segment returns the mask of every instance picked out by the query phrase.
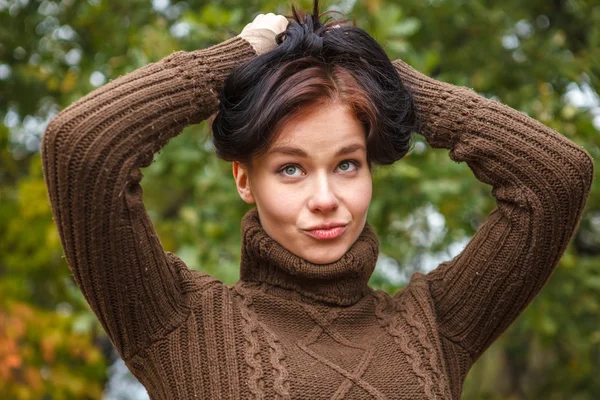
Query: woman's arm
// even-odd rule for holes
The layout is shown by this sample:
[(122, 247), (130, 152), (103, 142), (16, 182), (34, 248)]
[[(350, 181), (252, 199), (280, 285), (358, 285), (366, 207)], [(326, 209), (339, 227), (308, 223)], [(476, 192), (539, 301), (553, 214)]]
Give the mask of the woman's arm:
[(450, 149), (450, 158), (457, 162), (465, 161), (478, 180), (491, 185), (497, 205), (463, 251), (452, 260), (444, 263), (426, 276), (436, 309), (440, 331), (447, 339), (463, 348), (473, 361), (508, 327), (538, 293), (547, 280), (566, 248), (580, 219), (593, 177), (593, 161), (585, 150), (541, 123), (501, 103), (480, 96), (470, 89), (440, 82), (419, 73), (399, 59), (394, 64), (401, 78), (413, 95), (419, 117), (422, 121), (421, 133), (432, 147)]
[(158, 62), (148, 65), (119, 78), (94, 91), (68, 107), (50, 122), (43, 137), (41, 151), (46, 182), (54, 216), (68, 263), (76, 282), (114, 344), (125, 359), (152, 341), (170, 331), (187, 317), (188, 309), (181, 273), (185, 266), (177, 257), (164, 251), (142, 202), (141, 173), (140, 168), (149, 166), (155, 154), (173, 137), (179, 134), (185, 126), (202, 121), (218, 109), (218, 90), (233, 68), (256, 55), (253, 47), (239, 36), (209, 48), (190, 52), (176, 52)]

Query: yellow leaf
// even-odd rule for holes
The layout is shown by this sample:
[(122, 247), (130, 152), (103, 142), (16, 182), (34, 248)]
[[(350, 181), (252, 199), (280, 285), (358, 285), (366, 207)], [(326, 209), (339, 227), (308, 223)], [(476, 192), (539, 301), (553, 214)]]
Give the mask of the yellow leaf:
[(69, 71), (64, 78), (60, 83), (60, 91), (63, 93), (68, 93), (72, 92), (77, 83), (78, 77), (78, 73), (75, 71)]

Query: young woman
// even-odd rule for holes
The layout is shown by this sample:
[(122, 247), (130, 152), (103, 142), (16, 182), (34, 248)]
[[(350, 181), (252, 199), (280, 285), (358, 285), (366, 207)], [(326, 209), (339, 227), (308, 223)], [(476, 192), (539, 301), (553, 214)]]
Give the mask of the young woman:
[[(260, 15), (236, 37), (204, 50), (178, 52), (117, 79), (87, 95), (60, 113), (49, 125), (43, 139), (42, 157), (53, 211), (69, 266), (77, 283), (128, 367), (155, 399), (219, 398), (224, 399), (459, 399), (464, 378), (473, 363), (535, 297), (559, 261), (579, 221), (593, 176), (593, 163), (588, 153), (556, 132), (521, 113), (463, 87), (440, 82), (419, 73), (400, 60), (391, 62), (374, 40), (357, 27), (320, 23), (317, 2), (311, 16), (295, 12), (292, 21), (272, 14)], [(367, 286), (378, 255), (378, 238), (365, 220), (371, 196), (371, 163), (390, 164), (406, 155), (412, 130), (424, 136), (432, 147), (450, 149), (451, 160), (466, 162), (478, 179), (492, 186), (497, 206), (461, 254), (426, 275), (415, 273), (406, 289), (392, 296)], [(142, 203), (140, 168), (150, 165), (154, 154), (187, 125), (199, 122), (218, 112), (212, 127), (217, 155), (232, 162), (234, 179), (242, 200), (257, 205), (242, 220), (241, 279), (231, 288), (202, 272), (189, 270), (176, 255), (164, 251)]]

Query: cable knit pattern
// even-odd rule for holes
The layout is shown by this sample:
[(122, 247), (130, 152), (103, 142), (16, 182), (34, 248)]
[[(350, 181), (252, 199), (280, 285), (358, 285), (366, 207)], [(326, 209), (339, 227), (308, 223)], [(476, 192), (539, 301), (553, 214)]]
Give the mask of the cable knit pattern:
[(327, 265), (313, 265), (286, 250), (266, 234), (254, 209), (242, 219), (241, 280), (230, 287), (200, 271), (192, 271), (173, 253), (165, 252), (142, 202), (141, 169), (151, 164), (154, 154), (188, 125), (202, 121), (218, 110), (218, 93), (230, 71), (255, 57), (253, 47), (238, 36), (207, 49), (173, 54), (108, 83), (68, 107), (50, 122), (42, 139), (43, 168), (52, 210), (68, 263), (76, 283), (129, 369), (147, 389), (151, 399), (459, 399), (464, 378), (474, 361), (513, 322), (544, 285), (563, 254), (579, 222), (593, 177), (593, 162), (587, 152), (553, 130), (519, 112), (467, 89), (429, 78), (397, 59), (393, 64), (415, 100), (420, 132), (433, 148), (448, 148), (451, 160), (466, 163), (478, 180), (491, 185), (497, 207), (459, 255), (428, 274), (415, 273), (406, 288), (392, 296), (367, 286), (379, 253), (377, 237), (369, 224), (342, 259)]
[[(324, 364), (337, 371), (346, 378), (331, 398), (343, 398), (351, 387), (352, 383), (359, 385), (363, 388), (376, 399), (383, 399), (386, 397), (374, 387), (361, 378), (369, 364), (372, 360), (374, 351), (373, 347), (364, 345), (360, 343), (355, 344), (341, 335), (340, 333), (333, 328), (332, 323), (339, 315), (339, 309), (330, 309), (325, 316), (321, 316), (318, 312), (308, 305), (303, 305), (303, 308), (316, 324), (315, 328), (302, 340), (298, 344), (307, 354)], [(353, 372), (347, 371), (342, 367), (332, 362), (322, 355), (310, 349), (309, 345), (314, 343), (324, 333), (340, 345), (361, 350), (363, 353)]]
[[(426, 370), (423, 366), (423, 358), (418, 349), (428, 346), (430, 347), (427, 338), (422, 335), (419, 331), (412, 330), (413, 335), (416, 333), (421, 342), (417, 348), (412, 342), (408, 331), (403, 327), (401, 322), (405, 321), (411, 328), (415, 326), (423, 326), (415, 323), (414, 314), (411, 314), (406, 311), (404, 304), (400, 303), (396, 305), (396, 311), (390, 315), (384, 316), (379, 308), (375, 309), (381, 324), (394, 339), (409, 361), (415, 375), (423, 389), (424, 394), (427, 399), (433, 399), (437, 397), (432, 393), (433, 377), (428, 375)], [(439, 372), (435, 378), (439, 379)]]
[[(445, 382), (440, 371), (440, 363), (437, 356), (440, 352), (432, 346), (431, 335), (427, 330), (425, 323), (421, 319), (420, 314), (424, 314), (419, 302), (415, 302), (413, 297), (410, 301), (403, 301), (398, 304), (399, 315), (403, 318), (411, 329), (413, 334), (412, 348), (416, 350), (416, 354), (412, 360), (412, 365), (416, 374), (419, 375), (428, 370), (432, 372), (424, 374), (423, 381), (425, 394), (431, 399), (436, 398), (435, 393), (443, 393)], [(395, 327), (398, 327), (396, 322)]]
[(289, 375), (285, 366), (285, 355), (282, 350), (278, 337), (271, 332), (266, 325), (261, 323), (261, 327), (267, 336), (267, 341), (270, 347), (270, 360), (273, 367), (276, 371), (276, 375), (274, 383), (274, 388), (276, 396), (276, 399), (285, 400), (290, 399), (289, 392), (289, 384), (288, 379)]
[(258, 330), (259, 324), (256, 317), (250, 308), (252, 303), (252, 296), (240, 284), (235, 291), (240, 294), (242, 300), (240, 304), (240, 310), (245, 322), (242, 328), (243, 333), (247, 343), (245, 359), (251, 370), (249, 374), (249, 387), (254, 399), (264, 399), (262, 361), (260, 351), (260, 347), (258, 339)]

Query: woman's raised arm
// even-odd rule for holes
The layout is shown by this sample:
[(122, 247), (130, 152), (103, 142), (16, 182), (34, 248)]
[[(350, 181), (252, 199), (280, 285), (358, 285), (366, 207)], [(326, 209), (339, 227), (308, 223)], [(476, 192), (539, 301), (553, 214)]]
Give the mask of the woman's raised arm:
[(173, 329), (187, 317), (188, 309), (182, 275), (187, 269), (177, 257), (164, 251), (142, 202), (141, 168), (150, 165), (156, 152), (188, 125), (200, 122), (218, 110), (218, 90), (233, 68), (257, 55), (248, 41), (237, 36), (211, 48), (189, 52), (180, 51), (114, 80), (84, 97), (61, 112), (50, 122), (43, 136), (41, 150), (44, 173), (55, 222), (57, 226), (68, 264), (79, 287), (122, 357), (126, 359), (138, 350)]
[(450, 158), (457, 162), (466, 162), (478, 180), (491, 185), (497, 205), (462, 252), (452, 260), (445, 262), (425, 277), (435, 309), (440, 333), (447, 339), (466, 351), (472, 362), (509, 326), (537, 294), (548, 279), (570, 241), (580, 219), (593, 179), (593, 161), (585, 150), (543, 124), (501, 103), (484, 98), (470, 89), (440, 82), (421, 74), (399, 59), (394, 64), (403, 82), (413, 95), (418, 115), (422, 121), (421, 133), (432, 147), (450, 149)]

